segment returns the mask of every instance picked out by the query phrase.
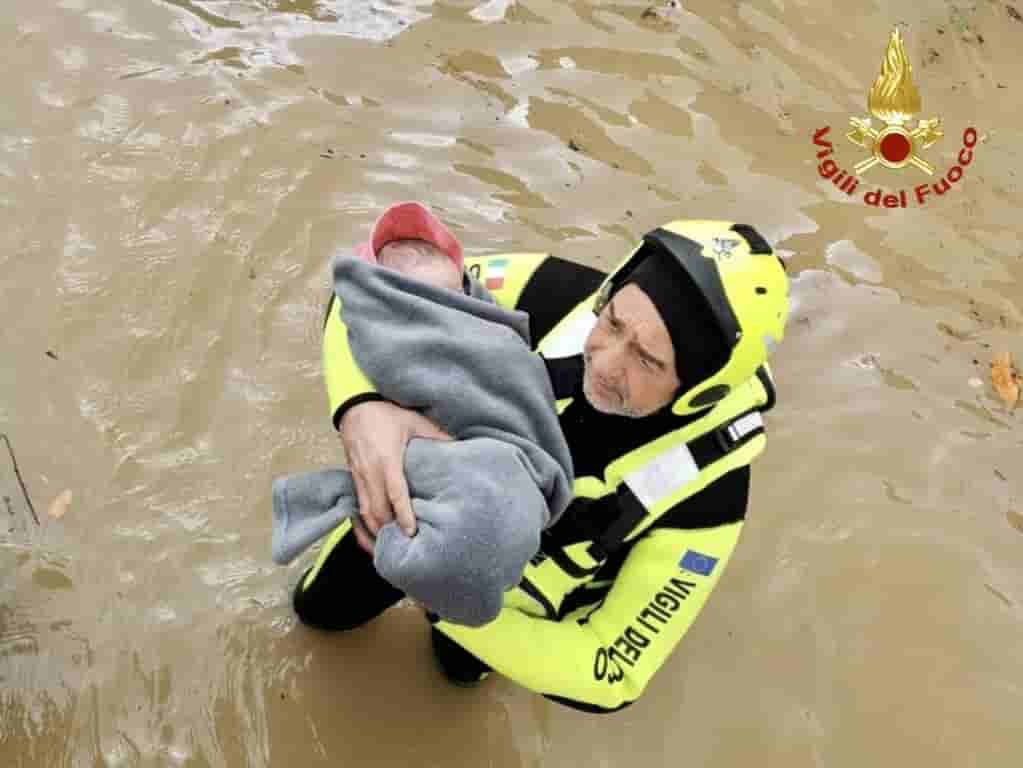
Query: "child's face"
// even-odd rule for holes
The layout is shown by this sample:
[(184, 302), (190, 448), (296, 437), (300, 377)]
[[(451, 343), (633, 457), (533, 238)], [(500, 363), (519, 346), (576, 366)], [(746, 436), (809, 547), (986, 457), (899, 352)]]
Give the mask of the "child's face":
[(426, 256), (419, 254), (408, 254), (399, 243), (385, 245), (376, 255), (379, 264), (426, 283), (458, 292), (462, 292), (462, 273), (445, 254)]
[(459, 292), (462, 290), (462, 277), (458, 270), (452, 262), (446, 258), (442, 261), (438, 260), (418, 263), (409, 269), (401, 270), (407, 275), (431, 284)]

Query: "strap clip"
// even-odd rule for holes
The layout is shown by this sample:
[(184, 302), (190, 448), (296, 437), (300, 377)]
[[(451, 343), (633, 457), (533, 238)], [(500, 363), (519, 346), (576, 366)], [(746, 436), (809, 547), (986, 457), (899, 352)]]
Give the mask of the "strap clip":
[(714, 430), (714, 436), (716, 444), (724, 454), (729, 453), (737, 442), (733, 440), (730, 431), (730, 424), (726, 424)]

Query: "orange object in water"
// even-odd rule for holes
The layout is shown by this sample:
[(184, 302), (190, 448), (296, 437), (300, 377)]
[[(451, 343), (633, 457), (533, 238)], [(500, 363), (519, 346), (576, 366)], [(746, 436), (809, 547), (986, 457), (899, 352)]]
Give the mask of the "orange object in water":
[(1009, 406), (1014, 408), (1019, 403), (1021, 392), (1021, 386), (1023, 379), (1013, 365), (1011, 353), (1003, 352), (995, 356), (991, 363), (991, 379), (995, 390)]

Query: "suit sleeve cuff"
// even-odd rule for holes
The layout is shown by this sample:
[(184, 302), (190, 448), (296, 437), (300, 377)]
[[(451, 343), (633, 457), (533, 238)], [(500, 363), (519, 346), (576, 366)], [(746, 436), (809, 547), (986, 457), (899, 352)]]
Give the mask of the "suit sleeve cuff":
[(351, 408), (361, 403), (371, 401), (387, 401), (387, 398), (375, 392), (368, 392), (353, 397), (347, 400), (335, 410), (332, 419), (335, 430), (340, 431), (341, 420), (344, 414)]

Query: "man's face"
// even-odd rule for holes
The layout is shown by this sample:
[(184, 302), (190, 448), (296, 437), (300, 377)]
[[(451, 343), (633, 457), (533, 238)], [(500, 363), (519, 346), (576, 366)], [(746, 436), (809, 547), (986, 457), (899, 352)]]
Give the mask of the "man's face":
[(654, 304), (638, 286), (630, 283), (618, 291), (601, 312), (584, 345), (584, 368), (583, 393), (593, 408), (603, 413), (638, 418), (650, 415), (666, 405), (672, 398), (680, 384), (675, 366), (674, 349), (668, 330)]

